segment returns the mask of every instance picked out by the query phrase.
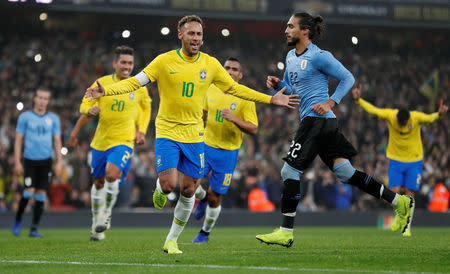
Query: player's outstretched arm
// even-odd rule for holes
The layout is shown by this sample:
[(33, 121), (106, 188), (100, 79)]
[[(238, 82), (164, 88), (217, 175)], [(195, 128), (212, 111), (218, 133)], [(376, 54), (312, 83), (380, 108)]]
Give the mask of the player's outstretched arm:
[(136, 78), (146, 74), (142, 72), (137, 75), (133, 77), (128, 78), (108, 86), (102, 86), (97, 80), (97, 87), (91, 87), (86, 90), (85, 97), (87, 98), (91, 98), (89, 101), (105, 96), (109, 96), (123, 94), (130, 93), (138, 89), (142, 86), (145, 86), (149, 81), (147, 77), (145, 82), (139, 80)]
[(416, 112), (417, 117), (419, 121), (419, 123), (432, 123), (440, 119), (445, 115), (448, 110), (448, 106), (443, 104), (443, 100), (440, 100), (438, 103), (438, 112), (433, 113), (429, 114), (424, 113), (420, 112)]
[(284, 106), (289, 108), (294, 109), (299, 105), (300, 99), (298, 99), (298, 94), (288, 95), (283, 94), (286, 89), (286, 87), (284, 87), (273, 96), (272, 97), (270, 103), (275, 105)]

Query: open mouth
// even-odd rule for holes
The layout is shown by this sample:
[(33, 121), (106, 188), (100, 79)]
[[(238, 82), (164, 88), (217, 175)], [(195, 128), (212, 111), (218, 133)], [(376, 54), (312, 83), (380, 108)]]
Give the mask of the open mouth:
[(122, 74), (126, 76), (129, 75), (130, 71), (128, 70), (122, 70)]
[(192, 50), (196, 51), (199, 50), (200, 44), (198, 43), (192, 43), (190, 44), (192, 49)]

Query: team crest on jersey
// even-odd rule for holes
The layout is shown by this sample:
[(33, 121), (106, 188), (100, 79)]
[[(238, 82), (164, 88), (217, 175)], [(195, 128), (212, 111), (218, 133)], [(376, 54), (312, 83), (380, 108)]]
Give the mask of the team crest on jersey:
[(409, 124), (408, 127), (409, 130), (412, 130), (412, 124)]
[(129, 99), (132, 100), (135, 98), (135, 93), (133, 92), (129, 94)]
[(305, 69), (307, 65), (308, 60), (304, 59), (301, 61), (301, 70), (305, 70)]
[(158, 155), (157, 158), (157, 162), (156, 163), (159, 168), (161, 165), (162, 159), (161, 161), (161, 156)]
[(53, 125), (52, 124), (52, 119), (47, 117), (45, 120), (45, 123), (49, 126)]
[(202, 80), (206, 80), (207, 76), (207, 72), (206, 69), (202, 69), (200, 72), (200, 79)]
[(235, 109), (236, 111), (237, 105), (234, 103), (232, 103), (230, 107), (230, 109), (234, 111)]

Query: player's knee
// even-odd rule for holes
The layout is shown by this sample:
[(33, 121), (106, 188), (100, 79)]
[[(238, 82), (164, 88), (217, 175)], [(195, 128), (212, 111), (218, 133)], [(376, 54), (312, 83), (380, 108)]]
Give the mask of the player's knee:
[(348, 183), (350, 179), (354, 174), (355, 172), (355, 168), (351, 165), (350, 161), (347, 160), (341, 163), (340, 163), (333, 167), (333, 171), (338, 179), (340, 181), (343, 183)]
[(94, 184), (97, 190), (98, 189), (102, 189), (104, 186), (105, 182), (103, 178), (97, 178), (99, 179), (94, 179)]
[(196, 187), (195, 189), (195, 184), (183, 184), (180, 188), (180, 192), (183, 196), (188, 197), (192, 197), (195, 193)]
[(281, 176), (283, 181), (285, 181), (289, 179), (298, 181), (300, 180), (300, 176), (303, 172), (292, 167), (288, 164), (286, 163), (285, 162), (281, 171)]
[(106, 170), (106, 174), (105, 177), (106, 181), (111, 182), (116, 181), (116, 180), (121, 178), (121, 173), (119, 169), (113, 169), (111, 170)]
[[(172, 178), (170, 177), (163, 176), (159, 177), (159, 183), (163, 192), (163, 193), (167, 194), (171, 192), (175, 189), (176, 185), (177, 185), (176, 182), (174, 183)], [(180, 191), (181, 193), (181, 190)]]
[(208, 194), (208, 205), (213, 208), (217, 208), (221, 203), (221, 194), (219, 194), (215, 192), (210, 188), (209, 187)]

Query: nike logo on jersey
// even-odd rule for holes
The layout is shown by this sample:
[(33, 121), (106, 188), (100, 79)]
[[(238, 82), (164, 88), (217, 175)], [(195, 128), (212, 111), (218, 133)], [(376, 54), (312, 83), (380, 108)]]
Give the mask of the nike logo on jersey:
[(174, 72), (170, 71), (169, 74), (177, 74), (179, 72)]

